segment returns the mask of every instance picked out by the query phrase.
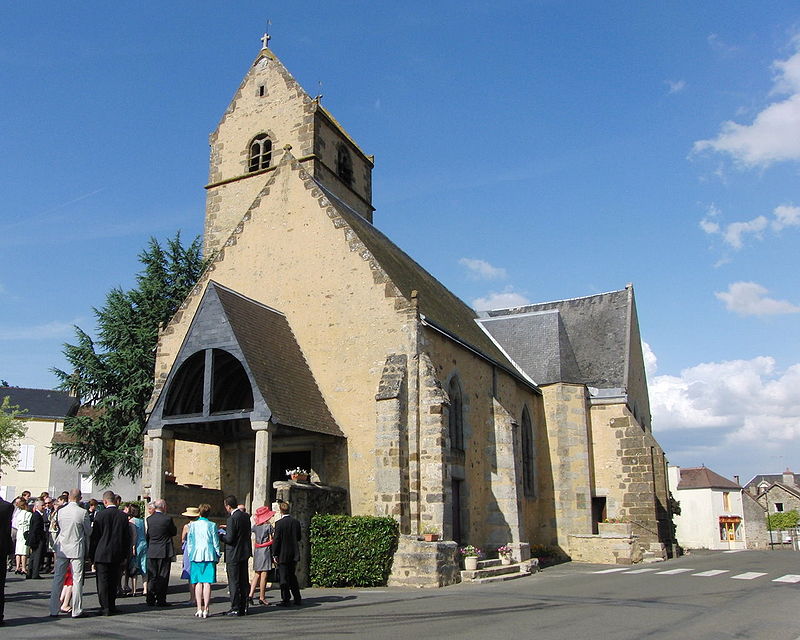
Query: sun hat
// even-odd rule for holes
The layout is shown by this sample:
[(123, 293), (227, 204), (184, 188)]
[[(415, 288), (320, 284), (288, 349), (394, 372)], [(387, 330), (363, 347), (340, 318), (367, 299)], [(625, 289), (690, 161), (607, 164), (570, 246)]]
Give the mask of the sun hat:
[(200, 516), (200, 512), (198, 507), (187, 507), (185, 513), (184, 511), (181, 515), (183, 516), (192, 517), (198, 517)]
[(263, 524), (267, 522), (274, 516), (275, 512), (266, 506), (262, 506), (257, 509), (255, 513), (255, 524), (258, 525)]

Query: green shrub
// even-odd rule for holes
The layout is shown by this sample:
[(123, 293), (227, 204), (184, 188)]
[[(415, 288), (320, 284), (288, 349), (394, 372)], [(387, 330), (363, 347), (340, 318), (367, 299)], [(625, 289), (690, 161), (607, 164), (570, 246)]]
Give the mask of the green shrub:
[(390, 572), (393, 555), (396, 549), (399, 533), (397, 521), (388, 517), (354, 516), (317, 514), (312, 518), (310, 528), (311, 559), (310, 578), (313, 585), (324, 587), (354, 587), (385, 586)]
[(784, 512), (778, 512), (768, 515), (768, 525), (771, 530), (784, 530), (796, 527), (800, 518), (800, 514), (795, 510)]

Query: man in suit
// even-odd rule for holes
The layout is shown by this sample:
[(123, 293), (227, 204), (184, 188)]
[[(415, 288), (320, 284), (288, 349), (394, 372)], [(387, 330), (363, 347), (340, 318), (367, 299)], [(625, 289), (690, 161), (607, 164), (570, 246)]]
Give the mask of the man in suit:
[(248, 561), (251, 555), (251, 536), (250, 515), (238, 508), (238, 499), (231, 495), (225, 498), (225, 509), (229, 515), (225, 527), (225, 531), (220, 538), (226, 545), (225, 553), (226, 569), (230, 594), (231, 608), (226, 615), (231, 616), (244, 616), (247, 612), (249, 586)]
[(11, 524), (14, 508), (12, 504), (0, 497), (0, 625), (4, 625), (5, 586), (7, 570), (7, 557), (12, 554), (14, 549), (11, 536)]
[(122, 562), (128, 557), (132, 546), (128, 516), (117, 508), (114, 491), (106, 491), (103, 495), (104, 509), (95, 516), (90, 538), (89, 556), (94, 560), (96, 569), (97, 591), (102, 615), (112, 615), (118, 613), (116, 598), (120, 582)]
[(147, 559), (147, 588), (146, 605), (151, 606), (170, 606), (166, 599), (172, 559), (175, 554), (173, 538), (178, 532), (172, 518), (166, 514), (166, 502), (162, 499), (156, 499), (154, 503), (155, 511), (146, 519), (147, 529), (146, 537), (148, 542)]
[(27, 541), (30, 551), (26, 574), (26, 579), (41, 579), (40, 573), (43, 561), (44, 553), (46, 551), (47, 543), (44, 521), (44, 503), (42, 499), (38, 499), (35, 501), (29, 528)]
[(278, 606), (290, 607), (292, 596), (295, 605), (300, 606), (302, 602), (299, 586), (295, 571), (297, 563), (300, 559), (300, 553), (301, 527), (299, 521), (289, 515), (289, 504), (285, 502), (279, 502), (279, 510), (282, 516), (275, 524), (272, 544), (273, 556), (278, 564), (278, 573), (281, 592), (281, 601)]
[(91, 532), (91, 524), (88, 512), (79, 505), (82, 495), (80, 489), (72, 489), (69, 494), (69, 502), (57, 512), (57, 521), (55, 513), (51, 516), (55, 534), (54, 543), (55, 563), (54, 574), (49, 603), (51, 617), (58, 617), (60, 612), (60, 597), (68, 566), (71, 566), (73, 578), (72, 613), (73, 618), (83, 617), (82, 600), (84, 569), (84, 561)]

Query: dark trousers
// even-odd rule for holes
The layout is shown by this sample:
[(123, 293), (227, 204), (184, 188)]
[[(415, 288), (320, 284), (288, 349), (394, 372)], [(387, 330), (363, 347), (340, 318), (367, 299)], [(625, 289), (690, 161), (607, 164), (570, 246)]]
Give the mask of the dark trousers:
[(152, 558), (148, 557), (147, 562), (147, 603), (165, 604), (166, 600), (171, 567), (171, 557), (167, 558)]
[(247, 609), (249, 590), (248, 560), (238, 562), (232, 562), (226, 563), (226, 569), (228, 580), (231, 604), (231, 610), (235, 610), (239, 613), (244, 613)]
[(301, 604), (302, 600), (298, 582), (295, 572), (296, 566), (296, 562), (278, 563), (278, 574), (280, 586), (282, 602), (289, 603), (292, 597), (296, 605)]
[(103, 613), (116, 612), (116, 602), (117, 592), (119, 588), (121, 571), (121, 566), (120, 562), (110, 563), (95, 562), (96, 574), (97, 590), (100, 607)]
[(27, 565), (26, 578), (31, 579), (39, 579), (43, 560), (43, 556), (46, 548), (46, 542), (40, 541), (35, 549), (31, 548), (30, 554)]
[(0, 563), (0, 621), (4, 620), (5, 592), (5, 587), (7, 570), (6, 559), (2, 557), (2, 563)]

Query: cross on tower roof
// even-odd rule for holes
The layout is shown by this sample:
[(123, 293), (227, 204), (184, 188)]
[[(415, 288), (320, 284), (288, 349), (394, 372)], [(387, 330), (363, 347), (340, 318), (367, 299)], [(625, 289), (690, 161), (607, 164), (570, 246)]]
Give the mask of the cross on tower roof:
[(265, 32), (263, 36), (261, 37), (262, 45), (262, 49), (266, 49), (268, 48), (268, 44), (271, 37), (268, 33)]

